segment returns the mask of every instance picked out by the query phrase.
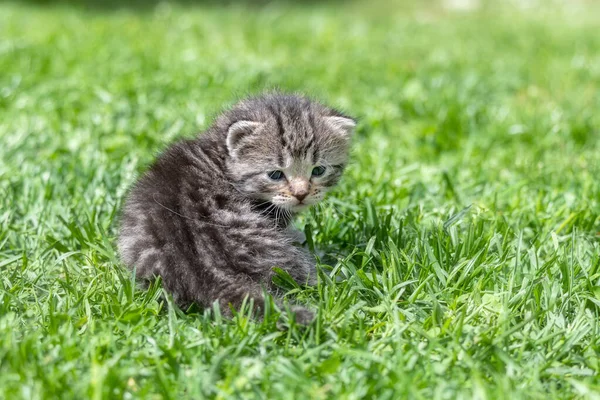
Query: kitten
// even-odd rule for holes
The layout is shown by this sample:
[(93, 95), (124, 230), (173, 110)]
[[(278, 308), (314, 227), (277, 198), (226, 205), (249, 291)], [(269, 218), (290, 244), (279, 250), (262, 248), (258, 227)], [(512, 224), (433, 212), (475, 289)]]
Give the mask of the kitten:
[[(315, 284), (316, 280), (315, 260), (309, 252), (293, 244), (299, 236), (288, 227), (293, 215), (322, 200), (326, 192), (338, 182), (347, 163), (350, 140), (355, 121), (346, 115), (300, 96), (273, 93), (244, 100), (217, 118), (213, 126), (196, 139), (178, 142), (166, 150), (135, 185), (127, 200), (123, 211), (118, 245), (122, 259), (128, 266), (135, 269), (138, 278), (151, 279), (160, 275), (164, 286), (182, 307), (194, 303), (208, 308), (217, 300), (223, 313), (230, 315), (230, 306), (238, 308), (246, 296), (252, 299), (255, 307), (264, 308), (263, 288), (271, 289), (272, 267), (279, 267), (286, 271), (299, 283)], [(295, 307), (296, 321), (307, 325), (312, 319), (314, 313), (301, 307)]]

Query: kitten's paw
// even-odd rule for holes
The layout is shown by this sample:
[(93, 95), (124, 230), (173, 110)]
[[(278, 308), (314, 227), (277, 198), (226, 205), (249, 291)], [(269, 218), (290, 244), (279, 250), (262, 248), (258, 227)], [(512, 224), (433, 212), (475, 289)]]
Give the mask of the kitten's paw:
[(309, 309), (299, 306), (294, 306), (291, 310), (294, 314), (295, 322), (300, 325), (310, 325), (314, 321), (315, 317), (315, 313)]

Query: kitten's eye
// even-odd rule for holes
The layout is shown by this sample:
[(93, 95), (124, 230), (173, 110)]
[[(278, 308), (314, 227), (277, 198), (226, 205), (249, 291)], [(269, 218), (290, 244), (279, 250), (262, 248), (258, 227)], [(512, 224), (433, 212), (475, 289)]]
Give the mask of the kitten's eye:
[(268, 174), (269, 178), (276, 181), (280, 180), (284, 178), (284, 174), (282, 171), (278, 170), (274, 171), (272, 171), (268, 172)]
[(326, 168), (322, 166), (318, 166), (314, 168), (313, 168), (312, 172), (312, 176), (322, 176), (325, 172)]

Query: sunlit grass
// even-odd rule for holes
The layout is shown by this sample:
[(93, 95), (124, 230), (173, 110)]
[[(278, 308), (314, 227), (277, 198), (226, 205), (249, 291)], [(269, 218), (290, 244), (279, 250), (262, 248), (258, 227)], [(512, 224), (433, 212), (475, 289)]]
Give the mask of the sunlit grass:
[[(300, 5), (156, 5), (121, 9), (8, 3), (0, 7), (0, 398), (384, 398), (597, 398), (600, 394), (600, 95), (600, 40), (597, 11), (589, 4), (504, 9), (489, 4), (459, 13), (432, 3), (381, 9), (366, 3), (331, 2)], [(190, 137), (209, 125), (214, 115), (241, 96), (274, 87), (311, 94), (360, 118), (351, 165), (340, 187), (324, 205), (306, 214), (297, 222), (324, 254), (321, 281), (317, 288), (303, 288), (281, 280), (291, 298), (319, 311), (314, 327), (281, 329), (274, 309), (259, 323), (241, 313), (232, 322), (208, 311), (180, 311), (162, 293), (160, 282), (142, 291), (119, 262), (114, 245), (118, 214), (127, 187), (160, 150), (179, 137)]]

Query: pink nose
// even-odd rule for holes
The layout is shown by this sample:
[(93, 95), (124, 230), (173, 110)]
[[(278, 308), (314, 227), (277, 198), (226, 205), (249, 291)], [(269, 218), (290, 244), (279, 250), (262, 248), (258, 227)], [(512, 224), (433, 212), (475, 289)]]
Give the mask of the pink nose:
[(310, 184), (308, 180), (303, 178), (293, 178), (290, 182), (290, 190), (291, 194), (295, 197), (301, 202), (307, 197), (310, 191)]
[(295, 197), (301, 202), (306, 198), (309, 192), (307, 191), (299, 191), (294, 194)]

